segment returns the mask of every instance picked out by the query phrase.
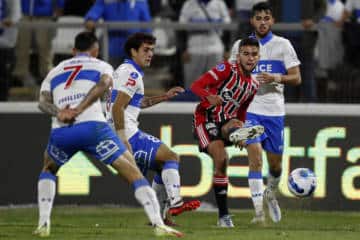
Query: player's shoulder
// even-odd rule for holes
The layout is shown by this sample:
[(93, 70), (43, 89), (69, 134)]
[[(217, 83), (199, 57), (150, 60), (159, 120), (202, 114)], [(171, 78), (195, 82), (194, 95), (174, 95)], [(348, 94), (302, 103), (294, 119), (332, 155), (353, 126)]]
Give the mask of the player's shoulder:
[(279, 46), (285, 46), (283, 45), (287, 46), (292, 45), (289, 39), (286, 38), (278, 35), (273, 34), (272, 42), (277, 45), (279, 44)]

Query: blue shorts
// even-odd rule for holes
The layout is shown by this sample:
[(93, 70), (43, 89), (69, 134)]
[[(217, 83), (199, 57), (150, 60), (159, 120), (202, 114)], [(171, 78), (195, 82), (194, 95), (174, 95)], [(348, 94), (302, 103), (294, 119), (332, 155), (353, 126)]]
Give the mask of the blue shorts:
[(257, 142), (261, 142), (263, 149), (270, 152), (277, 154), (283, 154), (284, 134), (284, 116), (267, 116), (259, 115), (251, 113), (247, 113), (247, 121), (252, 122), (256, 122), (261, 125), (265, 127), (265, 134), (257, 138), (247, 141), (247, 144), (249, 144)]
[(64, 164), (78, 151), (82, 151), (91, 155), (100, 161), (106, 164), (110, 164), (120, 156), (127, 150), (125, 146), (116, 135), (106, 122), (100, 122), (90, 121), (54, 129), (51, 131), (47, 147), (47, 151), (50, 157), (60, 166)]
[(159, 139), (153, 136), (143, 132), (139, 130), (139, 131), (134, 134), (129, 140), (129, 142), (132, 148), (134, 157), (136, 161), (138, 167), (145, 177), (148, 169), (155, 170), (155, 171), (160, 169), (157, 169), (157, 165), (155, 160), (156, 154), (160, 146), (160, 145), (164, 143)]

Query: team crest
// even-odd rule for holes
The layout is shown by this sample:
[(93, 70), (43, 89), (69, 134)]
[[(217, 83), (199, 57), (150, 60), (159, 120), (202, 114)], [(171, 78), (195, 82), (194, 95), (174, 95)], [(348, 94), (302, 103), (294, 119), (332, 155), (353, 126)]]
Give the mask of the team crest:
[(139, 75), (137, 74), (139, 73), (133, 72), (131, 74), (130, 72), (130, 77), (133, 79), (137, 79)]
[(225, 70), (225, 64), (221, 63), (222, 64), (218, 64), (216, 67), (217, 70), (220, 71), (220, 72)]

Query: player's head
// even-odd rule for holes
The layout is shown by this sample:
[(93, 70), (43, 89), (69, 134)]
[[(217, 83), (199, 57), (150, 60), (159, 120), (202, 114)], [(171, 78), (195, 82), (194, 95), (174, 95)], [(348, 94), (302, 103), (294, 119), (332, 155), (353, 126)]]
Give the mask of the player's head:
[(79, 54), (77, 53), (85, 52), (89, 54), (93, 57), (98, 57), (99, 51), (99, 43), (97, 37), (91, 32), (81, 32), (75, 37), (75, 41), (73, 51), (74, 55)]
[(249, 37), (249, 38), (242, 39), (239, 45), (239, 47), (237, 57), (237, 63), (245, 75), (250, 75), (253, 70), (256, 66), (259, 60), (260, 56), (260, 54), (259, 43), (257, 39), (253, 37)]
[(150, 34), (138, 32), (130, 36), (125, 43), (124, 48), (125, 51), (129, 58), (130, 58), (134, 61), (141, 67), (146, 67), (150, 66), (151, 61), (154, 54), (154, 50), (156, 41), (156, 38)]
[(275, 21), (273, 15), (273, 11), (271, 6), (270, 3), (266, 2), (260, 2), (256, 4), (255, 4), (252, 9), (252, 13), (251, 17), (250, 22), (254, 29), (257, 36), (261, 38), (267, 35)]

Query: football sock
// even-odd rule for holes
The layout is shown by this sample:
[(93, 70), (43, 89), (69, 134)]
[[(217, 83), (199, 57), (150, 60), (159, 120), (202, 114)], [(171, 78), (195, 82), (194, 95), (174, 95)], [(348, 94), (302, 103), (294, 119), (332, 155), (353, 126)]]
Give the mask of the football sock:
[(218, 207), (219, 213), (219, 217), (229, 214), (228, 210), (227, 201), (228, 179), (228, 177), (226, 176), (214, 176), (213, 181), (213, 185), (216, 201)]
[(163, 183), (160, 175), (158, 174), (157, 173), (154, 177), (152, 184), (152, 187), (154, 190), (158, 199), (160, 207), (160, 212), (163, 213), (163, 211), (166, 205), (167, 197), (168, 199), (165, 187)]
[(252, 201), (255, 209), (255, 213), (258, 214), (260, 214), (263, 210), (263, 184), (262, 173), (257, 171), (249, 171), (248, 178), (249, 185)]
[(281, 170), (279, 171), (274, 171), (270, 170), (267, 178), (267, 187), (271, 189), (272, 191), (276, 191), (278, 187), (280, 180), (281, 174)]
[(180, 164), (176, 161), (166, 161), (163, 166), (163, 169), (161, 173), (162, 180), (163, 180), (166, 191), (170, 201), (170, 205), (172, 205), (182, 200), (181, 196), (180, 195), (180, 178), (178, 170)]
[(148, 182), (145, 178), (141, 178), (141, 179), (136, 180), (132, 183), (137, 201), (142, 205), (150, 221), (153, 225), (162, 225), (164, 224), (161, 217), (160, 212), (160, 207), (154, 191), (150, 186)]
[(38, 185), (38, 196), (39, 218), (39, 226), (41, 226), (46, 223), (50, 225), (50, 218), (54, 200), (56, 188), (56, 176), (50, 173), (46, 172), (41, 172), (39, 176)]

